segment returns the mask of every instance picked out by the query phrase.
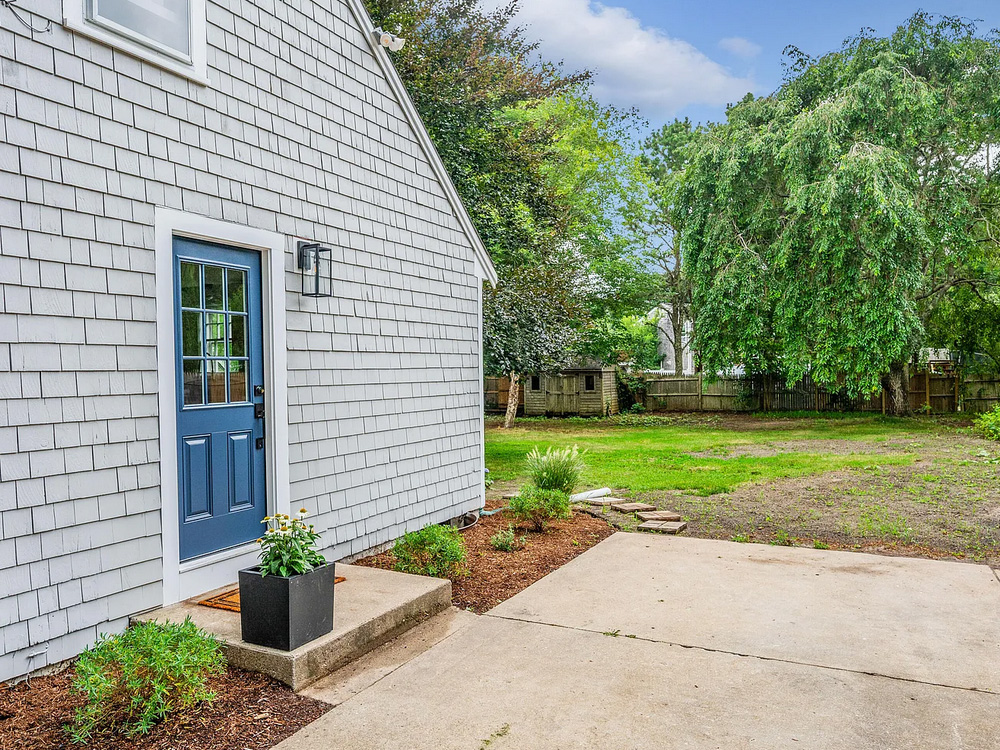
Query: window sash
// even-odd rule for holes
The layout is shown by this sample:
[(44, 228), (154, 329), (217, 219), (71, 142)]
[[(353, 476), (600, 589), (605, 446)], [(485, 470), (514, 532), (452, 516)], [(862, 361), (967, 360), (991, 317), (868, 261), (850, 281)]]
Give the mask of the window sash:
[[(186, 7), (185, 31), (187, 50), (182, 50), (177, 49), (164, 42), (158, 41), (144, 34), (139, 30), (124, 25), (106, 16), (101, 14), (101, 5), (103, 0), (84, 0), (87, 21), (152, 49), (158, 52), (188, 64), (193, 64), (191, 52), (193, 45), (193, 14), (196, 3), (191, 0), (184, 0)], [(141, 6), (145, 4), (140, 0), (124, 0)]]

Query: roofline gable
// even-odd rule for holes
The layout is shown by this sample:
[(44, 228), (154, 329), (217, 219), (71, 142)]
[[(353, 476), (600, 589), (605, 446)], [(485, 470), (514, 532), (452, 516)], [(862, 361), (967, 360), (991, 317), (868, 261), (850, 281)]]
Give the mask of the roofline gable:
[(406, 88), (404, 83), (387, 52), (377, 41), (374, 34), (374, 26), (361, 0), (346, 0), (393, 92), (429, 161), (460, 224), (471, 242), (480, 276), (495, 286), (498, 281), (496, 269), (482, 240), (472, 221), (464, 204)]

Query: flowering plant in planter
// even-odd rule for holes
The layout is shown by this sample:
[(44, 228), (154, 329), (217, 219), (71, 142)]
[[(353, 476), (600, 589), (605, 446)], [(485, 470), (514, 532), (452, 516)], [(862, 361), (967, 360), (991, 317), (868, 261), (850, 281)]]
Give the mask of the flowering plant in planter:
[(320, 536), (312, 524), (306, 524), (307, 511), (303, 508), (293, 517), (283, 514), (265, 517), (263, 521), (268, 527), (263, 537), (257, 540), (261, 547), (259, 568), (262, 576), (277, 575), (285, 577), (306, 573), (326, 563), (325, 557), (316, 550), (316, 542)]
[(244, 642), (289, 651), (331, 632), (333, 625), (335, 564), (327, 561), (315, 548), (319, 535), (313, 525), (306, 523), (307, 512), (304, 508), (293, 517), (283, 514), (265, 517), (267, 531), (258, 541), (261, 547), (260, 562), (257, 566), (239, 571), (241, 634)]

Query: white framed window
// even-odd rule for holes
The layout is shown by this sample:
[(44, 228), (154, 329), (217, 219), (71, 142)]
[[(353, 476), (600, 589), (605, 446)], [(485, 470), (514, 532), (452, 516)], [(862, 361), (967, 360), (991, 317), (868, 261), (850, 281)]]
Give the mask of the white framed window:
[(206, 85), (207, 76), (206, 0), (63, 0), (65, 26), (79, 33), (119, 49), (146, 61)]

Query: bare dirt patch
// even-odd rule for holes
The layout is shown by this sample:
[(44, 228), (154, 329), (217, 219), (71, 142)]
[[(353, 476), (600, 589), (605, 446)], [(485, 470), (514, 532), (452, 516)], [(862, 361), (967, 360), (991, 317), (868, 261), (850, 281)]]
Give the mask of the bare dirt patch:
[(227, 672), (211, 679), (211, 688), (217, 695), (216, 700), (176, 714), (155, 727), (148, 735), (136, 738), (100, 737), (85, 745), (71, 743), (63, 727), (72, 721), (74, 709), (83, 701), (70, 690), (72, 675), (70, 671), (0, 688), (0, 747), (21, 750), (231, 750), (264, 750), (273, 746), (322, 715), (332, 707), (324, 703), (297, 695), (289, 688), (263, 675), (230, 668)]
[[(504, 512), (482, 518), (476, 525), (462, 532), (467, 547), (469, 575), (452, 579), (452, 599), (453, 605), (482, 614), (563, 565), (616, 531), (604, 521), (576, 511), (570, 519), (551, 522), (546, 532), (534, 532), (519, 524)], [(525, 547), (512, 552), (497, 551), (490, 545), (489, 538), (512, 523), (517, 535), (525, 537)], [(394, 561), (391, 551), (359, 560), (355, 564), (392, 569)], [(492, 500), (487, 503), (489, 510), (503, 507), (503, 500)]]
[[(736, 446), (729, 453), (753, 457), (771, 455), (770, 450), (782, 452), (871, 454), (871, 464), (861, 469), (833, 471), (810, 476), (743, 485), (730, 492), (702, 497), (678, 492), (632, 493), (628, 497), (681, 513), (688, 522), (688, 535), (748, 542), (812, 546), (918, 557), (965, 559), (1000, 566), (1000, 446), (963, 432), (949, 431), (882, 441), (810, 440), (777, 442), (771, 445)], [(633, 530), (639, 521), (632, 515), (609, 511), (601, 516), (622, 530)], [(879, 457), (903, 452), (920, 456), (913, 465), (879, 465)]]

